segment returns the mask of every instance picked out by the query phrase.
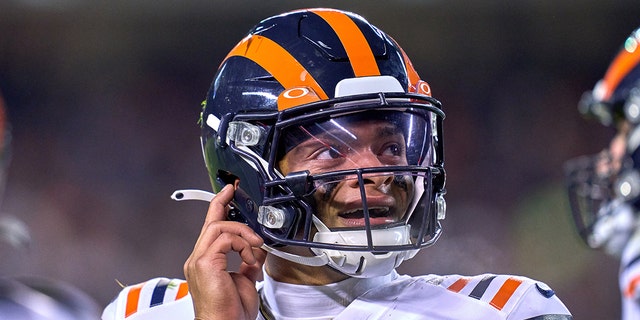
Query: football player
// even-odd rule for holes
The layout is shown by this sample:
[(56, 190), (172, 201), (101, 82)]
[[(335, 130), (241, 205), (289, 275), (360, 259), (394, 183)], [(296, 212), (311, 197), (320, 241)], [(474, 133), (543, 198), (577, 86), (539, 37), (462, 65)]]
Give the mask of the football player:
[[(521, 276), (486, 274), (476, 276), (440, 275), (409, 276), (396, 273), (395, 268), (424, 248), (434, 244), (442, 232), (441, 221), (445, 216), (445, 181), (441, 103), (432, 97), (431, 87), (416, 72), (407, 55), (391, 37), (355, 13), (331, 9), (303, 9), (271, 17), (259, 22), (223, 60), (208, 92), (201, 116), (203, 154), (216, 196), (212, 199), (199, 239), (184, 266), (186, 280), (159, 278), (125, 288), (103, 314), (103, 319), (523, 319), (572, 319), (568, 310), (549, 287), (538, 281)], [(211, 199), (206, 193), (187, 190), (174, 195), (180, 199)], [(242, 261), (237, 272), (230, 272), (226, 254), (237, 252)]]
[[(44, 277), (3, 275), (0, 278), (0, 319), (15, 320), (89, 320), (100, 319), (100, 307), (88, 294), (65, 282)], [(0, 256), (4, 263), (15, 257), (29, 246), (32, 240), (27, 225), (15, 216), (0, 213)], [(1, 94), (0, 97), (0, 199), (3, 192), (10, 155), (11, 135), (5, 107)]]
[(619, 284), (622, 301), (622, 311), (623, 319), (640, 319), (640, 235), (637, 216), (640, 203), (640, 125), (640, 42), (640, 29), (636, 29), (624, 42), (622, 47), (611, 62), (602, 79), (598, 81), (592, 91), (586, 92), (580, 101), (579, 110), (586, 116), (598, 119), (604, 125), (614, 128), (616, 132), (608, 148), (593, 156), (583, 156), (566, 162), (567, 183), (572, 214), (579, 234), (588, 246), (595, 249), (600, 249), (609, 254), (620, 258)]

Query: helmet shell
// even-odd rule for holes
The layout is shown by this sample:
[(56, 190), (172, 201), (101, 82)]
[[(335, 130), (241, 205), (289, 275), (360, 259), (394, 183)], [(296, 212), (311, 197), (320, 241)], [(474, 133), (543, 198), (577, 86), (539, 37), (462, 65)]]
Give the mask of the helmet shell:
[[(351, 106), (366, 100), (371, 108), (371, 101), (377, 99), (387, 105), (384, 95), (388, 95), (389, 100), (402, 101), (404, 109), (417, 108), (432, 115), (427, 122), (430, 127), (429, 148), (433, 147), (433, 175), (429, 174), (426, 182), (424, 203), (415, 207), (435, 207), (436, 195), (444, 195), (443, 151), (441, 132), (441, 121), (444, 116), (438, 101), (432, 98), (429, 85), (421, 80), (404, 51), (393, 39), (358, 15), (340, 10), (321, 8), (298, 10), (268, 18), (257, 24), (227, 55), (218, 69), (204, 102), (200, 121), (203, 152), (210, 179), (215, 192), (239, 179), (240, 184), (235, 193), (230, 216), (248, 224), (264, 238), (263, 227), (253, 218), (264, 205), (273, 198), (274, 180), (278, 178), (273, 168), (278, 139), (278, 125), (300, 116), (306, 116), (314, 112), (335, 110), (337, 105), (346, 103)], [(260, 138), (259, 142), (245, 148), (230, 145), (229, 132), (233, 122), (251, 123)], [(293, 225), (306, 220), (307, 231), (311, 222), (309, 206), (296, 201), (286, 208), (287, 221)], [(373, 79), (372, 85), (393, 82), (397, 87), (364, 92), (344, 90), (345, 83), (354, 80)], [(441, 229), (435, 217), (445, 215), (431, 214), (429, 229), (434, 242)], [(289, 177), (287, 183), (295, 184), (302, 175)], [(265, 238), (266, 245), (274, 244)], [(284, 232), (290, 235), (296, 230)], [(363, 85), (364, 91), (371, 86)], [(426, 172), (432, 168), (422, 167)], [(267, 239), (274, 234), (266, 234)], [(368, 82), (354, 81), (360, 84)]]
[[(231, 51), (222, 62), (208, 92), (201, 117), (203, 151), (214, 191), (218, 191), (231, 181), (220, 179), (220, 170), (231, 173), (243, 182), (252, 182), (261, 179), (259, 175), (225, 147), (225, 142), (218, 139), (218, 133), (204, 123), (211, 114), (221, 119), (245, 112), (263, 111), (265, 116), (296, 105), (282, 106), (278, 98), (285, 90), (302, 87), (309, 88), (320, 101), (334, 98), (336, 85), (342, 80), (347, 78), (388, 75), (397, 79), (406, 92), (419, 92), (430, 95), (429, 86), (419, 78), (406, 54), (390, 37), (357, 14), (333, 9), (318, 8), (298, 10), (268, 18), (257, 24)], [(260, 182), (243, 185), (253, 199), (261, 198)], [(264, 124), (268, 130), (270, 124), (266, 119)], [(269, 148), (264, 148), (258, 152), (264, 153)]]
[[(579, 104), (579, 108), (582, 113), (590, 116), (594, 116), (598, 119), (605, 125), (609, 126), (614, 125), (621, 120), (626, 119), (631, 120), (636, 123), (640, 120), (637, 109), (632, 111), (635, 115), (629, 115), (628, 104), (629, 100), (638, 100), (640, 95), (639, 91), (640, 65), (640, 27), (631, 33), (625, 40), (623, 44), (609, 65), (602, 79), (597, 82), (592, 91), (585, 92)], [(635, 119), (629, 119), (630, 116)], [(631, 101), (636, 103), (639, 101)]]

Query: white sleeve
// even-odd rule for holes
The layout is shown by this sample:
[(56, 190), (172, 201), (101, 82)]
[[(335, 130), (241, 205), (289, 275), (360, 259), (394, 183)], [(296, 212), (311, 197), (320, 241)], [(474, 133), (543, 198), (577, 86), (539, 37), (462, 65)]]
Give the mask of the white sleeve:
[(139, 284), (125, 287), (118, 295), (104, 310), (102, 316), (102, 320), (178, 320), (183, 319), (188, 320), (192, 320), (194, 316), (192, 300), (188, 292), (188, 287), (186, 281), (178, 279), (156, 278)]
[(549, 319), (572, 319), (569, 311), (552, 289), (542, 282), (527, 279), (524, 284), (525, 290), (519, 298), (515, 301), (516, 303), (507, 318), (508, 320), (535, 319), (548, 319), (545, 317), (552, 317)]

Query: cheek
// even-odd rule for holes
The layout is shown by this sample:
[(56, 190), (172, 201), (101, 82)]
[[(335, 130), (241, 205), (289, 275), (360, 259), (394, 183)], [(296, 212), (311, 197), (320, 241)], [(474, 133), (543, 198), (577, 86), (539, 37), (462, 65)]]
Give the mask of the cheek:
[(328, 183), (324, 184), (317, 189), (316, 194), (316, 199), (323, 202), (327, 202), (331, 200), (335, 191), (339, 184), (339, 182), (334, 182), (336, 183)]
[(412, 177), (408, 176), (396, 176), (394, 179), (394, 196), (398, 202), (398, 205), (406, 209), (413, 198), (415, 185)]
[(325, 222), (329, 218), (331, 218), (332, 206), (336, 201), (341, 201), (335, 198), (339, 196), (342, 184), (339, 182), (335, 183), (328, 183), (318, 187), (313, 195), (313, 202), (312, 206), (314, 207), (315, 214)]
[(412, 177), (410, 176), (395, 176), (394, 179), (393, 184), (395, 188), (396, 189), (397, 189), (399, 193), (404, 194), (408, 196), (413, 194), (414, 186), (414, 182)]
[(284, 175), (285, 175), (289, 172), (290, 172), (287, 159), (286, 157), (281, 160), (277, 162), (277, 170)]
[(317, 192), (313, 195), (313, 201), (312, 206), (314, 214), (324, 223), (331, 227), (332, 223), (329, 219), (331, 218), (330, 209), (330, 203), (329, 196), (323, 193)]

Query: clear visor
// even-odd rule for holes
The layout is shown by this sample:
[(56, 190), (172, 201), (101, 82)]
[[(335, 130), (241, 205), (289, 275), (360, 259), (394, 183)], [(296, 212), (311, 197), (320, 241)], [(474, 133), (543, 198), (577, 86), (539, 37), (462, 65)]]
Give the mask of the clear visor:
[(406, 111), (368, 110), (368, 111), (332, 117), (328, 119), (315, 120), (286, 127), (282, 131), (280, 142), (279, 162), (283, 159), (301, 161), (306, 165), (311, 174), (315, 174), (346, 169), (386, 166), (410, 165), (425, 166), (432, 164), (433, 158), (432, 143), (437, 134), (434, 114), (422, 111), (414, 113)]
[[(310, 206), (315, 218), (299, 222), (303, 224), (296, 237), (308, 242), (315, 232), (366, 230), (366, 237), (361, 238), (361, 243), (344, 240), (354, 246), (364, 248), (405, 245), (424, 242), (424, 237), (431, 234), (427, 217), (430, 196), (423, 196), (431, 193), (431, 166), (436, 162), (432, 144), (437, 138), (435, 121), (436, 115), (429, 112), (416, 112), (389, 110), (371, 110), (364, 112), (352, 113), (295, 124), (282, 129), (281, 134), (277, 167), (293, 189), (305, 191), (296, 193)], [(296, 186), (293, 177), (305, 171), (304, 187)], [(377, 230), (396, 231), (378, 235)]]

